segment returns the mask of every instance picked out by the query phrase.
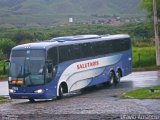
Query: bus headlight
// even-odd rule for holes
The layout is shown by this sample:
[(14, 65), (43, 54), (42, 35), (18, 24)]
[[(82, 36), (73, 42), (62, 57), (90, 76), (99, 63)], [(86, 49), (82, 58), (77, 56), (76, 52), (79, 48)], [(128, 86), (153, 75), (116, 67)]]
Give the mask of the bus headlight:
[(35, 90), (34, 93), (43, 93), (45, 91), (42, 89), (37, 89), (39, 90)]
[(9, 93), (15, 93), (16, 91), (12, 89), (9, 89)]

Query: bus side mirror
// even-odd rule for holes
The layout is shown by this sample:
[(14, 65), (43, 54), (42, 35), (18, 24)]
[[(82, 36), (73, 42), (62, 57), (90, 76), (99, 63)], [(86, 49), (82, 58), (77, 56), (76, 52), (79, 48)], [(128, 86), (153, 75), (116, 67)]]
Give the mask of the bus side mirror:
[(4, 62), (3, 69), (3, 74), (6, 74), (6, 63), (7, 63), (11, 62), (8, 60)]
[(47, 66), (48, 73), (52, 73), (53, 71), (53, 65), (51, 60), (47, 60), (44, 62), (48, 65)]
[(53, 68), (52, 64), (50, 64), (46, 67), (48, 68), (48, 73), (52, 73)]

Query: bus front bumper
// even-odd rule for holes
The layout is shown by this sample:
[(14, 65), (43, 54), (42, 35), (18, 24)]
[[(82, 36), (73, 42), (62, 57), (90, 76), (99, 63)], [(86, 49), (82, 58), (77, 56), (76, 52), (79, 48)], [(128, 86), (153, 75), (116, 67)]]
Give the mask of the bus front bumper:
[(23, 86), (18, 87), (16, 86), (9, 86), (9, 95), (11, 99), (51, 99), (57, 96), (57, 90), (56, 88), (52, 86), (50, 88), (50, 84), (47, 85), (49, 86), (33, 86), (29, 87)]
[(51, 96), (44, 93), (10, 93), (9, 95), (11, 99), (51, 99), (57, 96)]
[(40, 93), (11, 93), (9, 94), (12, 100), (13, 99), (49, 99), (51, 98), (46, 95), (47, 94), (42, 93), (38, 94)]
[(9, 93), (10, 98), (13, 99), (51, 99), (57, 96), (56, 95), (55, 93), (57, 93), (55, 91), (51, 93), (52, 92), (43, 91), (45, 92), (37, 93), (21, 93), (19, 92)]

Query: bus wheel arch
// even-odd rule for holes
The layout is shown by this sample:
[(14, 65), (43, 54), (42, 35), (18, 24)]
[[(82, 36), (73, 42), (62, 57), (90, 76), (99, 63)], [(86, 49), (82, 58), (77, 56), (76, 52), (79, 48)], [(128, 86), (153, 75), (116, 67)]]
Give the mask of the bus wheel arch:
[(121, 68), (118, 68), (117, 73), (121, 74), (120, 75), (121, 78), (123, 76), (122, 69)]
[(64, 94), (64, 93), (68, 93), (68, 87), (66, 82), (62, 82), (59, 86), (58, 91), (57, 99), (59, 99), (63, 98)]

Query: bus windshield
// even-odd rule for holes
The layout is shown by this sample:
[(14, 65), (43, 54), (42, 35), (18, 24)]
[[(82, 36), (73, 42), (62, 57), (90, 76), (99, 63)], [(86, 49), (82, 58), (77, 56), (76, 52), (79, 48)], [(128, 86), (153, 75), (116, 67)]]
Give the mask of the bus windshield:
[(44, 84), (44, 75), (45, 57), (45, 51), (43, 50), (32, 50), (20, 51), (16, 50), (18, 51), (12, 51), (10, 64), (9, 73), (9, 77), (16, 80), (21, 79), (23, 79), (25, 85), (35, 85)]

